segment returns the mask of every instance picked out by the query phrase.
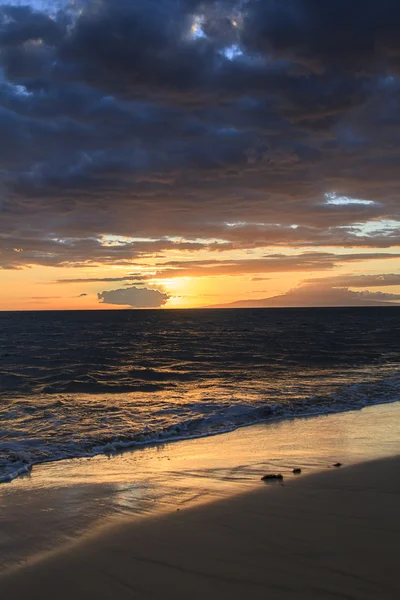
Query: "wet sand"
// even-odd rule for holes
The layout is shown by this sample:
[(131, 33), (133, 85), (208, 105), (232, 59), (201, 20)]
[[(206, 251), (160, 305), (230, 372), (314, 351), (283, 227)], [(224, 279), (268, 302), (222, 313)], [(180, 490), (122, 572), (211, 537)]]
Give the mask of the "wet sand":
[(400, 458), (396, 457), (337, 469), (331, 468), (322, 473), (294, 478), (282, 485), (260, 483), (260, 489), (214, 502), (135, 522), (128, 519), (83, 538), (64, 549), (34, 560), (0, 579), (1, 598), (5, 600), (95, 599), (198, 598), (312, 599), (391, 600), (400, 597), (400, 580), (398, 574), (398, 556), (400, 525)]
[(35, 466), (29, 475), (0, 486), (0, 573), (16, 564), (22, 564), (36, 556), (59, 548), (107, 524), (129, 517), (130, 521), (143, 519), (254, 490), (260, 488), (260, 477), (263, 473), (278, 471), (284, 473), (286, 483), (295, 477), (291, 472), (294, 467), (302, 467), (302, 477), (320, 471), (326, 471), (327, 466), (339, 460), (348, 465), (394, 456), (400, 453), (400, 401), (356, 411), (263, 423), (213, 437), (177, 442), (139, 449), (108, 457), (100, 456), (90, 459), (74, 459)]

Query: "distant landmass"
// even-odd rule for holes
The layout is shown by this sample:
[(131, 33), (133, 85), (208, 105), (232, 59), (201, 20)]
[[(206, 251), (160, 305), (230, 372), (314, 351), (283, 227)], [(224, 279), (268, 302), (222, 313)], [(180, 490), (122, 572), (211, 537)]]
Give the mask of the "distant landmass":
[(207, 308), (278, 308), (333, 307), (343, 307), (352, 306), (356, 307), (369, 306), (400, 306), (400, 303), (379, 300), (349, 299), (342, 301), (333, 299), (331, 303), (325, 299), (322, 301), (314, 300), (311, 302), (300, 302), (296, 299), (288, 298), (285, 294), (268, 298), (260, 299), (249, 299), (223, 304), (219, 304), (207, 306)]

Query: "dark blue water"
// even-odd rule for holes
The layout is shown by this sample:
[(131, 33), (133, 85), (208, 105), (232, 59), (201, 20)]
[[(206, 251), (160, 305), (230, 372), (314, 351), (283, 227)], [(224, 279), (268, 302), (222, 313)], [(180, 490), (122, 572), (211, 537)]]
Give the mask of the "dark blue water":
[(136, 311), (55, 312), (0, 313), (0, 480), (7, 481), (28, 470), (34, 464), (49, 460), (92, 455), (144, 443), (214, 434), (262, 420), (347, 410), (400, 399), (400, 309), (396, 307), (374, 308)]

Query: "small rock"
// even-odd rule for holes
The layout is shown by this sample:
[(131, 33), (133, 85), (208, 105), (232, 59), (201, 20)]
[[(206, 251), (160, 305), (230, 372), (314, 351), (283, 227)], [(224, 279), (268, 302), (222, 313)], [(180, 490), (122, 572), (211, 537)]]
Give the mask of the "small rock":
[(281, 474), (267, 474), (262, 477), (261, 480), (265, 481), (274, 480), (283, 480), (283, 475)]
[(299, 468), (294, 468), (292, 472), (297, 475), (297, 474), (301, 474), (302, 470)]
[(339, 463), (335, 463), (333, 466), (337, 468), (341, 467), (342, 465), (342, 463), (338, 462)]

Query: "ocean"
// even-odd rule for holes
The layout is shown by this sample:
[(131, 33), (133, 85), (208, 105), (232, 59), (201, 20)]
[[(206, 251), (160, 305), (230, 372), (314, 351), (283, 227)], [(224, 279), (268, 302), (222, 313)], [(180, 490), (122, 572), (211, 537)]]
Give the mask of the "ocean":
[(142, 445), (218, 434), (257, 422), (352, 410), (370, 405), (400, 400), (400, 309), (396, 307), (361, 308), (101, 311), (57, 312), (0, 312), (0, 482), (7, 482), (29, 471), (34, 464), (76, 457), (87, 457)]

